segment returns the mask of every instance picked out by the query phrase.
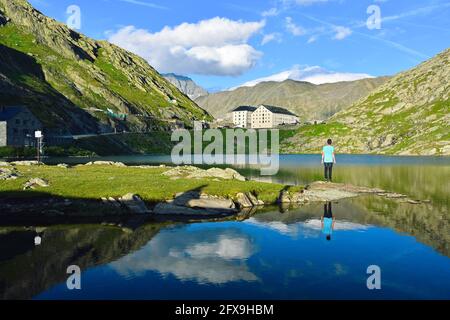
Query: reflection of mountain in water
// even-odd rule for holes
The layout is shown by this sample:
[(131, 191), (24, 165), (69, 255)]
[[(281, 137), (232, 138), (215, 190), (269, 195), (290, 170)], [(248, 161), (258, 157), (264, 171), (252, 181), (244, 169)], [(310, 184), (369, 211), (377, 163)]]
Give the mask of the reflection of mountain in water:
[(25, 299), (30, 298), (54, 285), (67, 280), (66, 268), (71, 265), (77, 265), (83, 270), (93, 266), (111, 262), (130, 252), (138, 249), (150, 240), (160, 229), (160, 225), (145, 225), (132, 232), (116, 227), (87, 225), (82, 226), (71, 226), (49, 227), (42, 234), (42, 245), (34, 247), (35, 232), (22, 229), (16, 229), (11, 231), (7, 229), (0, 229), (0, 299)]
[(248, 270), (245, 260), (252, 256), (255, 251), (254, 245), (248, 234), (244, 233), (238, 229), (215, 228), (200, 232), (191, 232), (188, 227), (164, 229), (150, 241), (144, 248), (113, 263), (111, 265), (118, 273), (128, 276), (132, 275), (138, 276), (148, 271), (155, 271), (165, 276), (170, 274), (183, 281), (194, 281), (201, 283), (223, 284), (234, 281), (256, 281), (258, 277)]
[[(373, 225), (390, 228), (396, 231), (413, 236), (419, 241), (434, 248), (443, 254), (450, 257), (450, 217), (445, 207), (428, 204), (414, 205), (393, 200), (389, 200), (379, 197), (362, 197), (341, 201), (337, 204), (333, 204), (333, 213), (337, 220), (336, 229), (348, 227), (359, 230), (364, 230), (368, 226)], [(248, 222), (279, 230), (279, 232), (291, 235), (318, 235), (317, 220), (323, 213), (323, 204), (312, 204), (280, 213), (277, 209), (255, 215)]]

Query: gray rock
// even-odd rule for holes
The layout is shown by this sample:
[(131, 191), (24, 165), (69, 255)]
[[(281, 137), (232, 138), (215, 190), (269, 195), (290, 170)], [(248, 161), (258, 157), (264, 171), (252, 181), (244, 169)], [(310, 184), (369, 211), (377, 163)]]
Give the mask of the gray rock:
[(264, 205), (264, 202), (261, 200), (257, 199), (257, 197), (251, 193), (249, 192), (245, 194), (250, 201), (253, 205), (254, 206), (260, 206)]
[(49, 187), (49, 182), (46, 180), (39, 178), (32, 178), (25, 183), (23, 187), (24, 190), (33, 189), (34, 189), (38, 186), (43, 187)]
[(187, 191), (189, 192), (181, 193), (177, 194), (175, 198), (172, 203), (177, 206), (182, 206), (191, 208), (214, 209), (234, 209), (235, 207), (233, 200), (212, 196), (195, 191)]
[(253, 203), (252, 202), (245, 193), (238, 193), (236, 196), (236, 201), (240, 209), (245, 208), (249, 208), (254, 207)]
[(234, 180), (245, 181), (246, 179), (235, 170), (228, 168), (224, 169), (216, 168), (211, 168), (207, 170), (192, 166), (181, 166), (170, 169), (162, 174), (170, 177), (182, 177), (190, 179), (206, 179), (210, 178), (215, 179)]
[(147, 214), (151, 213), (151, 209), (150, 211), (145, 204), (139, 196), (131, 193), (129, 193), (120, 198), (119, 197), (119, 202), (130, 210), (132, 213), (137, 214)]
[(234, 209), (234, 202), (228, 199), (219, 199), (209, 198), (207, 199), (193, 199), (189, 200), (186, 206), (192, 208), (217, 209)]
[(64, 163), (60, 163), (62, 164), (58, 164), (57, 167), (61, 168), (65, 168), (65, 169), (69, 168), (69, 165), (68, 165)]
[(11, 169), (2, 167), (4, 168), (0, 168), (0, 180), (14, 180), (18, 178), (20, 176), (14, 168)]
[(14, 161), (16, 162), (11, 162), (12, 165), (19, 166), (30, 166), (37, 165), (41, 164), (37, 161)]
[(126, 165), (125, 164), (121, 162), (105, 161), (96, 161), (92, 162), (89, 162), (84, 165), (89, 166), (96, 165), (111, 166), (122, 167), (126, 167)]

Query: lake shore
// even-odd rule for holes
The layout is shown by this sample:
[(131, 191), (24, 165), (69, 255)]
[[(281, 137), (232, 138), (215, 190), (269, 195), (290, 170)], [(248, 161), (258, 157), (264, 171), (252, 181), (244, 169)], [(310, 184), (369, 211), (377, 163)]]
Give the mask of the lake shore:
[(212, 219), (236, 215), (245, 210), (266, 205), (283, 204), (304, 204), (312, 202), (320, 202), (333, 201), (365, 195), (374, 195), (397, 200), (420, 205), (423, 201), (380, 189), (355, 186), (351, 184), (316, 182), (306, 186), (296, 186), (247, 180), (236, 171), (229, 168), (222, 169), (218, 168), (203, 169), (191, 166), (178, 167), (158, 166), (127, 166), (120, 162), (101, 161), (72, 166), (61, 164), (55, 166), (39, 165), (32, 161), (21, 161), (9, 163), (0, 163), (0, 193), (1, 197), (0, 206), (3, 216), (39, 219), (51, 217), (92, 218), (101, 217), (117, 217), (139, 215), (166, 217), (195, 217)]

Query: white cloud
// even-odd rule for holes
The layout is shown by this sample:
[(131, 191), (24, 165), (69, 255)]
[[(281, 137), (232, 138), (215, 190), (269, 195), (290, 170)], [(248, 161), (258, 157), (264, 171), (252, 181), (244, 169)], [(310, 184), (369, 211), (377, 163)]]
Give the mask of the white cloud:
[(152, 8), (157, 9), (161, 9), (166, 10), (169, 8), (162, 6), (158, 5), (154, 3), (147, 2), (136, 0), (121, 0), (119, 1), (126, 2), (132, 4), (149, 7)]
[(261, 15), (264, 17), (268, 17), (275, 16), (279, 15), (280, 11), (276, 8), (274, 7), (268, 10), (264, 11), (263, 11)]
[(333, 28), (336, 33), (334, 37), (334, 39), (338, 40), (342, 40), (351, 35), (352, 34), (352, 30), (349, 28), (341, 26), (334, 26)]
[(261, 42), (261, 45), (264, 45), (270, 42), (274, 41), (281, 42), (281, 34), (279, 33), (270, 33), (272, 34), (268, 34), (264, 35), (264, 36)]
[[(245, 223), (272, 230), (284, 235), (293, 237), (312, 238), (320, 236), (322, 228), (321, 224), (321, 220), (315, 219), (308, 220), (304, 222), (288, 223), (280, 221), (262, 221), (253, 217), (245, 221)], [(364, 225), (356, 223), (344, 221), (335, 221), (334, 231), (364, 231), (372, 227), (369, 225)]]
[(227, 75), (237, 76), (253, 67), (263, 54), (248, 44), (250, 38), (261, 31), (265, 25), (265, 21), (253, 22), (236, 21), (225, 18), (216, 17), (208, 20), (204, 20), (197, 23), (184, 23), (174, 27), (164, 27), (161, 31), (153, 33), (143, 29), (138, 29), (133, 26), (127, 26), (110, 35), (109, 41), (135, 53), (143, 57), (160, 72), (172, 72), (182, 74)]
[(306, 6), (311, 5), (318, 3), (324, 3), (330, 1), (328, 0), (281, 0), (281, 2), (285, 5), (289, 5), (294, 4), (302, 6)]
[[(274, 81), (275, 82), (281, 82), (287, 80), (304, 81), (312, 83), (317, 85), (327, 83), (333, 83), (345, 81), (351, 81), (374, 77), (365, 73), (351, 73), (333, 72), (318, 66), (301, 66), (297, 65), (292, 68), (269, 76), (256, 79), (245, 83), (238, 87), (251, 87), (252, 87), (262, 82)], [(232, 90), (239, 88), (237, 87), (229, 89)]]
[(300, 26), (296, 25), (292, 19), (291, 17), (286, 17), (285, 22), (286, 28), (292, 35), (297, 36), (301, 36), (306, 34), (306, 30)]
[(310, 37), (309, 38), (307, 42), (308, 44), (313, 43), (316, 41), (317, 41), (318, 36), (314, 35)]

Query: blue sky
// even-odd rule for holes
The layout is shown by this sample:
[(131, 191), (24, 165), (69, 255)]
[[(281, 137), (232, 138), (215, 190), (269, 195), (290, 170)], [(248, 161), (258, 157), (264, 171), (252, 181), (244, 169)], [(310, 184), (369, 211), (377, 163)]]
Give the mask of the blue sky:
[[(71, 4), (80, 7), (81, 26), (79, 31), (93, 38), (109, 40), (144, 57), (161, 72), (172, 72), (189, 76), (205, 88), (214, 90), (230, 88), (244, 84), (251, 85), (263, 79), (280, 81), (288, 78), (319, 83), (356, 79), (371, 76), (391, 75), (410, 68), (442, 51), (450, 46), (450, 1), (436, 0), (251, 0), (244, 1), (232, 0), (217, 1), (199, 0), (30, 0), (37, 9), (61, 22), (67, 22), (69, 15), (66, 10)], [(370, 21), (369, 28), (367, 24), (368, 17), (373, 17)], [(374, 16), (379, 11), (381, 20)]]

